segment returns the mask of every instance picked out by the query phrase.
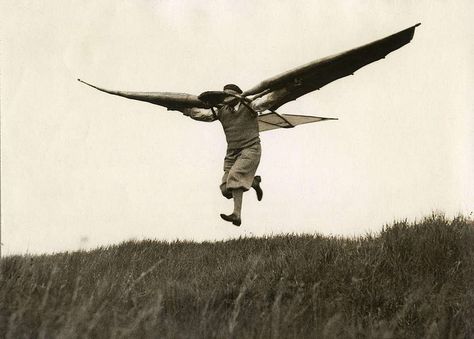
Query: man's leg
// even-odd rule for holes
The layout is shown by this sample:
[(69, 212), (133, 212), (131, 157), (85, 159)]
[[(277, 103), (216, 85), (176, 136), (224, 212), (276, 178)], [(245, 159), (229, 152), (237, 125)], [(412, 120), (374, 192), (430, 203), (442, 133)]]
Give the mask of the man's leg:
[(240, 188), (232, 190), (232, 194), (234, 202), (234, 209), (233, 213), (229, 215), (221, 214), (220, 213), (221, 218), (225, 220), (233, 223), (234, 225), (239, 226), (241, 225), (241, 211), (242, 207), (243, 195), (244, 190)]
[(233, 189), (232, 192), (234, 203), (234, 209), (233, 214), (237, 216), (239, 220), (240, 218), (241, 220), (241, 213), (243, 197), (243, 189)]
[(233, 213), (229, 215), (221, 214), (221, 217), (225, 220), (230, 222), (239, 227), (241, 223), (241, 215), (243, 192), (252, 187), (256, 190), (258, 199), (261, 200), (263, 192), (261, 191), (260, 184), (261, 179), (258, 175), (256, 179), (255, 174), (260, 160), (261, 150), (260, 144), (256, 144), (248, 148), (243, 149), (232, 164), (227, 163), (232, 166), (224, 167), (228, 173), (223, 179), (223, 187), (230, 188), (234, 202), (234, 209)]

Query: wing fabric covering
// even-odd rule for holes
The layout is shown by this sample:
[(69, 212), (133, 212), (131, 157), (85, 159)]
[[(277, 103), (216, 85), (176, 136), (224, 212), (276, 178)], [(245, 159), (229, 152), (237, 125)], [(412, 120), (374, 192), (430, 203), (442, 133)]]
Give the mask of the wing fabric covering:
[(109, 90), (92, 85), (79, 79), (77, 80), (102, 92), (123, 97), (130, 99), (142, 101), (166, 107), (170, 110), (180, 110), (186, 108), (210, 108), (210, 106), (202, 101), (195, 95), (184, 93), (162, 92), (137, 92), (119, 91)]
[(275, 129), (280, 128), (292, 128), (298, 125), (316, 122), (328, 120), (338, 120), (334, 118), (328, 118), (312, 116), (298, 115), (283, 114), (279, 114), (274, 112), (263, 114), (258, 116), (259, 130), (261, 132)]
[(352, 74), (357, 70), (364, 66), (381, 59), (391, 52), (407, 44), (412, 40), (417, 24), (399, 32), (384, 38), (345, 52), (325, 58), (317, 60), (289, 71), (268, 79), (247, 91), (242, 95), (257, 95), (265, 91), (278, 91), (277, 97), (270, 110), (275, 110), (284, 104), (310, 92), (317, 90), (329, 83), (338, 79)]

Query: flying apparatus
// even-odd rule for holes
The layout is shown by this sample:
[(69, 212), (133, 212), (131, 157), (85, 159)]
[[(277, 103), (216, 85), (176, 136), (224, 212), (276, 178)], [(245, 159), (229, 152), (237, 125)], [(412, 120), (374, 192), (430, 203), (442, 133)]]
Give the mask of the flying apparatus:
[[(298, 125), (328, 120), (336, 120), (338, 119), (304, 115), (281, 114), (276, 111), (283, 105), (313, 91), (318, 90), (324, 86), (336, 80), (353, 74), (359, 69), (371, 63), (384, 58), (390, 53), (409, 43), (413, 38), (415, 29), (420, 23), (391, 35), (345, 52), (314, 61), (265, 80), (253, 87), (240, 93), (230, 93), (222, 91), (206, 91), (198, 95), (184, 93), (164, 92), (136, 92), (108, 90), (88, 83), (79, 79), (79, 81), (103, 92), (135, 100), (147, 102), (165, 107), (169, 110), (185, 112), (191, 110), (213, 110), (218, 109), (229, 95), (234, 96), (240, 102), (258, 115), (258, 126), (260, 132), (279, 128), (292, 128)], [(260, 105), (252, 105), (259, 101), (264, 103)]]
[(387, 37), (337, 55), (314, 61), (266, 80), (245, 91), (235, 84), (226, 84), (221, 91), (206, 91), (197, 96), (184, 93), (154, 92), (131, 92), (107, 90), (84, 82), (85, 84), (107, 93), (163, 106), (170, 110), (176, 110), (195, 120), (209, 122), (219, 120), (222, 125), (227, 143), (227, 149), (223, 167), (224, 173), (219, 187), (223, 196), (228, 199), (233, 199), (234, 209), (231, 214), (219, 214), (222, 219), (237, 226), (241, 225), (241, 216), (243, 193), (251, 189), (255, 190), (258, 202), (262, 200), (263, 192), (260, 184), (262, 180), (261, 176), (256, 174), (261, 156), (260, 132), (280, 128), (291, 128), (303, 124), (334, 119), (314, 116), (287, 114), (279, 114), (276, 110), (286, 103), (318, 89), (335, 80), (352, 74), (361, 67), (383, 58), (388, 54), (410, 42), (418, 24)]

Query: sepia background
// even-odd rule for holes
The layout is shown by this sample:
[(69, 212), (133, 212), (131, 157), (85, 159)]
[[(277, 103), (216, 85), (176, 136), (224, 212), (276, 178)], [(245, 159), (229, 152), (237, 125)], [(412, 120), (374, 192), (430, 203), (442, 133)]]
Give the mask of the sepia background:
[[(305, 1), (98, 1), (50, 1), (2, 1), (0, 46), (2, 195), (1, 208), (3, 253), (38, 253), (96, 247), (134, 238), (217, 240), (233, 237), (296, 232), (355, 235), (378, 230), (395, 219), (413, 220), (437, 211), (453, 215), (472, 215), (474, 208), (474, 80), (472, 15), (474, 7), (471, 1), (378, 1), (320, 1), (312, 3)], [(219, 187), (226, 144), (220, 123), (200, 123), (164, 108), (104, 94), (76, 82), (77, 77), (106, 88), (136, 91), (171, 91), (198, 94), (234, 81), (245, 90), (264, 79), (310, 61), (347, 50), (396, 32), (420, 22), (411, 43), (381, 60), (279, 109), (280, 113), (336, 116), (339, 120), (262, 133), (263, 156), (258, 173), (263, 177), (264, 200), (258, 203), (253, 191), (244, 195), (243, 226), (238, 229), (219, 219), (219, 213), (231, 211), (232, 203), (221, 197)]]

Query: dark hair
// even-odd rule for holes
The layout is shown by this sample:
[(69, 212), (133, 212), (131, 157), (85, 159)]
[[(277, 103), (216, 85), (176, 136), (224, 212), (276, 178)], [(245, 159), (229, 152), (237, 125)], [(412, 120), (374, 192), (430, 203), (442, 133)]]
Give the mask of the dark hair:
[(224, 86), (224, 90), (228, 89), (231, 90), (238, 92), (240, 94), (244, 93), (243, 92), (237, 85), (233, 84), (228, 84)]

